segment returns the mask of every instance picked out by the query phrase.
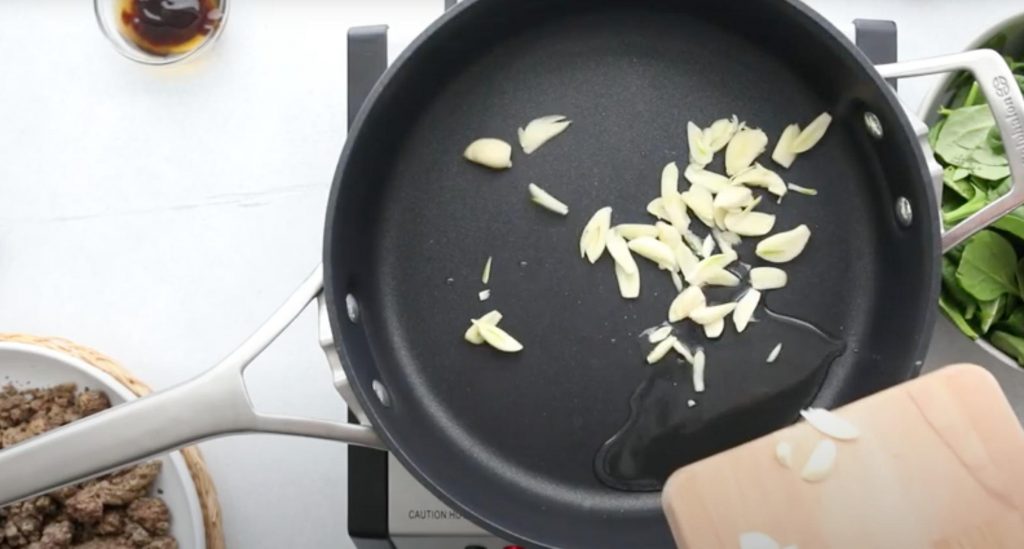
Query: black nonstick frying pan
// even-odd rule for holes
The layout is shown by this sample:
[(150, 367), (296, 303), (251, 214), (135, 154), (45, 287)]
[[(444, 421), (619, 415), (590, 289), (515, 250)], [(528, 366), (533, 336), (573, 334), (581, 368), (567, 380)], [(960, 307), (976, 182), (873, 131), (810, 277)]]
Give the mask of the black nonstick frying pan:
[[(386, 447), (433, 492), (465, 516), (507, 540), (549, 547), (658, 547), (672, 544), (655, 490), (672, 469), (784, 425), (810, 404), (829, 408), (916, 375), (930, 336), (938, 288), (940, 254), (1024, 200), (1021, 111), (1024, 101), (1001, 57), (981, 52), (875, 68), (821, 17), (795, 1), (470, 0), (453, 9), (418, 38), (381, 79), (352, 127), (332, 188), (324, 245), (324, 264), (260, 330), (224, 362), (195, 380), (0, 452), (0, 502), (12, 501), (200, 439), (244, 431), (291, 433)], [(762, 209), (778, 214), (780, 229), (806, 222), (814, 233), (804, 255), (786, 266), (791, 284), (769, 295), (760, 321), (739, 337), (729, 329), (719, 341), (708, 343), (707, 392), (693, 394), (687, 365), (670, 361), (646, 367), (638, 334), (662, 321), (674, 290), (667, 276), (643, 264), (641, 299), (622, 301), (607, 257), (596, 268), (578, 258), (579, 232), (593, 211), (610, 204), (617, 222), (645, 222), (644, 205), (657, 193), (659, 172), (667, 161), (686, 162), (685, 122), (704, 124), (733, 113), (775, 138), (789, 122), (805, 123), (824, 110), (835, 118), (825, 139), (786, 173), (786, 179), (821, 190), (817, 197), (792, 196)], [(882, 78), (971, 69), (979, 78), (1007, 143), (1015, 186), (1010, 193), (963, 224), (941, 235), (934, 178), (920, 127), (913, 125)], [(322, 290), (319, 306), (329, 322), (320, 337), (336, 350), (338, 385), (372, 428), (255, 413), (246, 396), (240, 372)], [(539, 115), (565, 114), (574, 121), (571, 129), (530, 156), (514, 153), (512, 170), (492, 173), (459, 158), (464, 147), (476, 137), (495, 136), (514, 142), (516, 127)], [(502, 310), (504, 326), (526, 345), (520, 354), (506, 355), (461, 340), (468, 321), (493, 308)], [(526, 200), (527, 183), (537, 182), (571, 205), (567, 219), (549, 214)], [(478, 301), (480, 271), (487, 256), (495, 256), (489, 302)], [(770, 368), (763, 358), (778, 341), (786, 350)], [(748, 258), (756, 239), (747, 239), (739, 249)], [(798, 318), (811, 326), (779, 320), (774, 314)], [(699, 398), (694, 408), (677, 403)]]

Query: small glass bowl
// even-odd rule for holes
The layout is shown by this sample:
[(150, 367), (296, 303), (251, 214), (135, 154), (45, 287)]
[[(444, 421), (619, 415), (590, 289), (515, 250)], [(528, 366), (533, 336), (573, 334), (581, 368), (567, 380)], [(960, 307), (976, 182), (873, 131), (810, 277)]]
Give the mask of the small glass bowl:
[(222, 32), (225, 25), (228, 13), (228, 0), (216, 0), (218, 15), (216, 25), (211, 32), (203, 37), (201, 42), (191, 48), (184, 51), (164, 54), (147, 51), (124, 34), (121, 18), (121, 9), (127, 0), (94, 0), (94, 10), (100, 29), (120, 54), (127, 58), (140, 63), (152, 65), (166, 65), (186, 60), (207, 49), (215, 42)]

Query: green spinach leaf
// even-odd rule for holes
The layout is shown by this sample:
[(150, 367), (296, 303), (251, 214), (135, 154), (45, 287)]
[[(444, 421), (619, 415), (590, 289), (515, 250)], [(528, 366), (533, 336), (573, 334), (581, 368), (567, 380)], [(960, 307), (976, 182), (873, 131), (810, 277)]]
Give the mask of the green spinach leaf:
[(979, 305), (979, 325), (981, 333), (984, 334), (990, 330), (997, 320), (1001, 318), (1005, 310), (1006, 300), (1005, 294), (993, 300), (981, 302)]
[(1020, 365), (1024, 365), (1024, 338), (1019, 337), (1011, 334), (999, 331), (994, 331), (989, 338), (990, 342), (998, 349), (1016, 359)]
[(970, 172), (964, 169), (952, 166), (949, 166), (944, 169), (943, 176), (943, 182), (946, 187), (954, 192), (965, 200), (970, 200), (975, 194), (973, 185), (969, 182), (964, 180)]
[(1024, 337), (1024, 308), (1019, 308), (1005, 319), (996, 324), (996, 329), (1002, 331), (1021, 337)]
[(990, 230), (985, 230), (972, 237), (968, 242), (957, 270), (957, 280), (961, 287), (979, 301), (991, 301), (1005, 293), (1018, 294), (1016, 276), (1017, 258), (1012, 246), (1005, 238)]
[(972, 197), (957, 208), (943, 212), (942, 217), (945, 224), (952, 225), (974, 214), (988, 204), (989, 200), (986, 192), (972, 186)]
[(944, 293), (940, 295), (939, 304), (940, 309), (965, 335), (973, 340), (979, 337), (977, 333), (960, 312), (956, 308), (952, 302), (951, 304)]
[(1007, 214), (995, 222), (993, 226), (1014, 236), (1019, 239), (1024, 240), (1024, 207), (1020, 207)]
[(936, 137), (935, 152), (945, 163), (963, 166), (970, 161), (971, 153), (981, 145), (985, 143), (989, 131), (995, 124), (991, 111), (987, 105), (978, 105), (960, 108), (950, 112), (941, 130)]

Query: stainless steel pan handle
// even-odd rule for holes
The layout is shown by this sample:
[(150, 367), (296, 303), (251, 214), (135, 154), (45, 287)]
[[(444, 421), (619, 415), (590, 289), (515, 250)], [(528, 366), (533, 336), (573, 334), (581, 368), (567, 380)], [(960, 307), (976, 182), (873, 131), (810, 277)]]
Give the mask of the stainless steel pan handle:
[(376, 448), (382, 447), (380, 440), (370, 427), (318, 419), (261, 414), (254, 409), (244, 384), (243, 373), (252, 360), (271, 344), (322, 291), (323, 269), (319, 266), (291, 297), (251, 336), (224, 360), (202, 375), (173, 388), (123, 404), (7, 449), (0, 451), (0, 505), (7, 504), (167, 452), (201, 440), (229, 434), (256, 432), (287, 434), (329, 439)]
[(947, 251), (1024, 203), (1024, 99), (1012, 73), (1002, 56), (991, 50), (974, 50), (950, 55), (881, 65), (875, 67), (884, 78), (897, 78), (919, 76), (966, 70), (974, 75), (992, 111), (1003, 140), (1011, 174), (1012, 186), (1007, 193), (942, 234), (942, 249)]

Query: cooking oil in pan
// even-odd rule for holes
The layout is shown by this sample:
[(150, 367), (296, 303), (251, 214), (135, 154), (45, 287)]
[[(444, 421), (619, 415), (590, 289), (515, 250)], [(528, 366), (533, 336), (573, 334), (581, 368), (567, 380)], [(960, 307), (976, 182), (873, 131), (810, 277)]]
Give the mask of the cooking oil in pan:
[[(808, 323), (776, 313), (762, 306), (743, 334), (736, 334), (730, 327), (720, 340), (707, 340), (700, 327), (690, 322), (679, 323), (672, 334), (692, 350), (702, 347), (706, 355), (705, 392), (697, 394), (693, 388), (691, 366), (673, 353), (649, 368), (649, 375), (634, 392), (629, 403), (629, 416), (623, 427), (601, 447), (595, 459), (595, 470), (599, 479), (608, 486), (626, 491), (657, 491), (675, 469), (769, 432), (795, 419), (800, 409), (808, 405), (816, 393), (830, 365), (845, 349), (845, 344)], [(765, 360), (779, 342), (783, 350), (772, 364)], [(641, 338), (644, 356), (652, 346), (647, 339), (648, 330)]]

